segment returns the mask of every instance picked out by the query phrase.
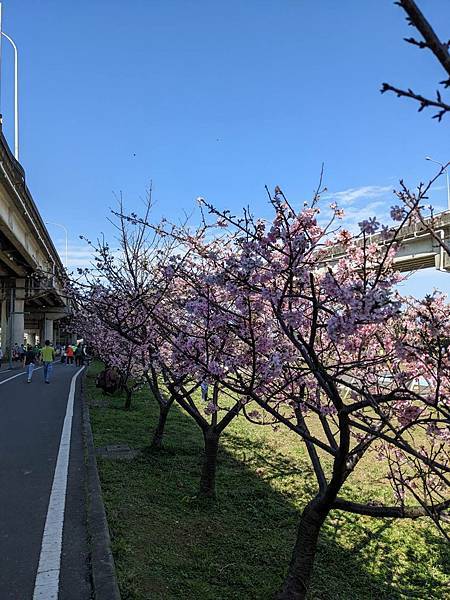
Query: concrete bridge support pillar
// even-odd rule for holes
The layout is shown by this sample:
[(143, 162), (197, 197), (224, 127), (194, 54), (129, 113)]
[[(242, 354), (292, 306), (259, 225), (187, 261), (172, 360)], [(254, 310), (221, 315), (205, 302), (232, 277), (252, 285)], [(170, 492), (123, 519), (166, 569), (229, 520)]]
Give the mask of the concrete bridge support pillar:
[(24, 310), (25, 288), (25, 279), (16, 279), (15, 282), (13, 313), (10, 317), (12, 320), (12, 343), (13, 347), (17, 343), (19, 346), (24, 343)]
[(0, 346), (4, 353), (6, 349), (6, 345), (8, 342), (8, 315), (7, 311), (6, 298), (2, 302), (0, 310), (0, 329), (1, 331)]
[(3, 299), (1, 303), (0, 316), (0, 326), (1, 332), (0, 343), (0, 347), (5, 354), (7, 348), (8, 338), (8, 329), (7, 306), (7, 300)]
[(44, 344), (46, 340), (51, 340), (49, 341), (53, 343), (53, 334), (54, 336), (53, 328), (53, 324), (54, 326), (53, 320), (46, 317), (45, 316), (44, 325), (44, 338), (42, 341)]

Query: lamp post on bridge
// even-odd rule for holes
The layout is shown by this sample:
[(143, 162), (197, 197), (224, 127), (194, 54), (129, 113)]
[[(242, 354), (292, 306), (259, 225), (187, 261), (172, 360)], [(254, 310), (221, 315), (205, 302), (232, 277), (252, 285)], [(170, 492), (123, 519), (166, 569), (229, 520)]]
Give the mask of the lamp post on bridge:
[(18, 99), (18, 49), (13, 39), (2, 30), (2, 4), (0, 1), (0, 88), (1, 86), (1, 77), (2, 41), (2, 36), (6, 38), (10, 43), (14, 52), (14, 125), (15, 129), (14, 140), (14, 155), (17, 161), (19, 160), (19, 122)]
[(14, 155), (17, 161), (19, 160), (19, 127), (18, 104), (18, 50), (16, 45), (12, 38), (1, 30), (1, 35), (5, 37), (9, 41), (13, 48), (14, 52), (14, 126), (15, 130), (14, 139)]
[(440, 162), (435, 160), (428, 156), (424, 158), (429, 161), (439, 165), (444, 170), (446, 174), (447, 192), (447, 209), (450, 210), (450, 185), (448, 168), (448, 164), (446, 165)]
[(65, 234), (65, 264), (66, 272), (68, 269), (68, 233), (67, 228), (63, 225), (58, 223), (46, 221), (45, 223), (51, 225), (52, 225), (60, 227), (64, 230)]

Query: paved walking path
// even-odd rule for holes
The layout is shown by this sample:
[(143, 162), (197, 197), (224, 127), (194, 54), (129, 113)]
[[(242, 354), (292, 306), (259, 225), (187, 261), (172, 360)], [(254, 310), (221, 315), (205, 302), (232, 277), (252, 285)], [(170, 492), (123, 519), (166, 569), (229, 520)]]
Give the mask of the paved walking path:
[[(82, 410), (80, 392), (81, 374), (75, 379), (80, 369), (73, 366), (54, 364), (51, 385), (44, 384), (42, 367), (34, 371), (32, 383), (26, 384), (25, 370), (0, 371), (0, 600), (88, 600), (91, 596), (86, 528), (85, 483), (85, 469), (82, 438)], [(73, 399), (73, 419), (71, 412)]]

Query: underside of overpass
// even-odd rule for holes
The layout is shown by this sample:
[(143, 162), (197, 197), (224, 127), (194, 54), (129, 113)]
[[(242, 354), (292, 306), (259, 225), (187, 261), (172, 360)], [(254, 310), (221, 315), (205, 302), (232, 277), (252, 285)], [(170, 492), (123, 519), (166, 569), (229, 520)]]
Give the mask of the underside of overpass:
[(70, 306), (63, 291), (64, 287), (65, 274), (63, 266), (25, 181), (25, 173), (22, 167), (14, 158), (0, 129), (0, 345), (4, 353), (16, 345), (20, 345), (27, 341), (32, 344), (47, 339), (55, 341), (54, 323), (71, 313)]

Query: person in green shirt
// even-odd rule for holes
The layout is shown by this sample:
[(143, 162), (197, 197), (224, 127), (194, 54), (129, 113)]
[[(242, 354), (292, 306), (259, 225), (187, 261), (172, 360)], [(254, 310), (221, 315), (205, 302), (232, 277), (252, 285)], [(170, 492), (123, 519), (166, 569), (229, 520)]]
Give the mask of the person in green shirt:
[(45, 383), (50, 384), (50, 378), (52, 371), (52, 364), (55, 358), (55, 352), (54, 348), (50, 345), (50, 341), (46, 340), (44, 346), (41, 351), (41, 358), (43, 362), (44, 373), (44, 377)]

